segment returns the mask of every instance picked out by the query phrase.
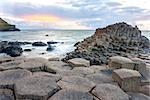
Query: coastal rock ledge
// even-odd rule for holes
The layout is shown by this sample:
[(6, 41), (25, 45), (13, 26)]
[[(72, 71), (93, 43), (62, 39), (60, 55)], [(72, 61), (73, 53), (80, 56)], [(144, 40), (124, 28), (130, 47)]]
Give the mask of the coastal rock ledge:
[(134, 27), (125, 23), (126, 22), (122, 22), (111, 25), (107, 26), (108, 27), (100, 28), (96, 29), (96, 30), (95, 34), (88, 38), (84, 39), (84, 41), (76, 43), (75, 45), (76, 47), (75, 51), (72, 52), (67, 54), (67, 56), (63, 59), (61, 60), (66, 61), (73, 58), (83, 58), (89, 60), (90, 60), (91, 64), (107, 64), (108, 62), (108, 58), (114, 56), (121, 55), (119, 56), (130, 57), (128, 58), (137, 56), (136, 57), (140, 54), (146, 54), (150, 52), (150, 41), (144, 36), (142, 36), (141, 32), (136, 25), (135, 27)]

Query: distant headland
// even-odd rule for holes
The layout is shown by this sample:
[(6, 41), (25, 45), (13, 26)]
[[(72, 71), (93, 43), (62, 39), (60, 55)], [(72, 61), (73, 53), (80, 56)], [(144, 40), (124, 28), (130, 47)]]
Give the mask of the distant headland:
[(8, 23), (4, 20), (1, 18), (0, 19), (0, 31), (19, 31), (21, 30), (15, 27), (17, 26), (13, 25), (12, 25)]

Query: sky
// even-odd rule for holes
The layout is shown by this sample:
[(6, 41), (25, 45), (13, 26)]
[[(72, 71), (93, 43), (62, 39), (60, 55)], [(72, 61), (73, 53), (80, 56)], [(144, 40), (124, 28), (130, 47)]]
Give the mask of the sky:
[(118, 22), (127, 22), (127, 23), (132, 25), (136, 25), (142, 30), (150, 30), (150, 0), (0, 0), (0, 17), (12, 24), (15, 24), (18, 28), (23, 29), (94, 29), (104, 27), (107, 25), (112, 24)]

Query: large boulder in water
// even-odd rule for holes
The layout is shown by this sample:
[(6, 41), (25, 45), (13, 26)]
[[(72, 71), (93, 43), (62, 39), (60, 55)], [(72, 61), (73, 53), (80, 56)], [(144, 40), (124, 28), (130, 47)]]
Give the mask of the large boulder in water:
[(46, 46), (48, 45), (42, 42), (35, 42), (31, 44), (33, 45), (31, 46)]
[(137, 27), (134, 27), (125, 23), (126, 22), (120, 22), (122, 23), (118, 23), (111, 25), (110, 25), (104, 28), (100, 28), (96, 29), (96, 31), (94, 35), (85, 39), (83, 40), (85, 41), (80, 42), (75, 45), (76, 47), (75, 51), (72, 52), (67, 54), (67, 56), (62, 60), (67, 61), (68, 59), (77, 58), (84, 58), (91, 61), (91, 64), (104, 64), (108, 63), (108, 58), (114, 56), (120, 55), (125, 57), (138, 55), (140, 53), (146, 53), (147, 49), (149, 51), (150, 46), (150, 42), (149, 41), (146, 37), (141, 35), (141, 31)]

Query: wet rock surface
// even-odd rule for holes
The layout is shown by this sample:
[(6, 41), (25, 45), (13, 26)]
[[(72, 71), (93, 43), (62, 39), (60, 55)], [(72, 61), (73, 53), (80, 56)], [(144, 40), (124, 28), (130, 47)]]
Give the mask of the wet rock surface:
[(76, 46), (76, 50), (72, 52), (67, 54), (67, 56), (62, 60), (64, 61), (74, 58), (83, 58), (89, 60), (90, 60), (91, 64), (107, 64), (108, 62), (108, 58), (112, 56), (116, 56), (118, 55), (126, 57), (138, 56), (140, 54), (145, 54), (149, 52), (150, 52), (150, 44), (149, 40), (145, 37), (141, 35), (141, 31), (136, 27), (134, 27), (123, 22), (119, 23), (117, 23), (112, 25), (106, 26), (108, 27), (100, 28), (96, 29), (96, 31), (94, 35), (85, 39), (83, 40), (85, 41), (80, 42), (75, 45)]

